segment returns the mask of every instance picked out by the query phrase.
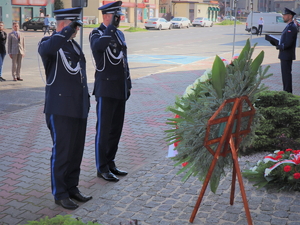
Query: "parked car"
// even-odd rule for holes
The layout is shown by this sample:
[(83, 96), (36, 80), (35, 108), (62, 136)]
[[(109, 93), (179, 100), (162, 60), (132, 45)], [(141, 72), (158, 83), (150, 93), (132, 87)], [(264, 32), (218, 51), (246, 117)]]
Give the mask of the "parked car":
[[(44, 25), (44, 21), (45, 17), (35, 17), (25, 22), (22, 25), (23, 30), (26, 31), (29, 29), (37, 30), (41, 30), (45, 31), (46, 27)], [(55, 30), (56, 28), (56, 19), (52, 18), (48, 18), (49, 20), (49, 29), (51, 30)]]
[(225, 16), (224, 15), (223, 20), (235, 20), (235, 17), (233, 16)]
[(145, 22), (145, 25), (144, 23), (146, 29), (148, 29), (152, 28), (160, 30), (165, 29), (172, 29), (172, 23), (163, 18), (153, 18), (149, 19), (149, 20)]
[(184, 17), (174, 17), (170, 22), (172, 23), (174, 28), (181, 28), (185, 27), (189, 28), (189, 27), (191, 24), (190, 20), (188, 18)]
[(194, 27), (199, 26), (206, 27), (204, 26), (208, 27), (212, 27), (213, 26), (213, 22), (208, 19), (209, 18), (202, 17), (198, 17), (194, 19), (192, 23), (192, 24)]

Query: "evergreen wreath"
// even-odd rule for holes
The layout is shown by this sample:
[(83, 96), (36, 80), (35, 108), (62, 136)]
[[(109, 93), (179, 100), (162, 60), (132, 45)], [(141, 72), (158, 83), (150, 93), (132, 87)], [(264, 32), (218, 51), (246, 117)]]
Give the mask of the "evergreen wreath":
[[(176, 114), (176, 118), (169, 118), (167, 124), (172, 126), (172, 129), (166, 130), (167, 134), (166, 140), (170, 144), (175, 144), (175, 150), (179, 153), (171, 159), (178, 162), (175, 165), (187, 164), (178, 173), (186, 172), (182, 180), (185, 182), (192, 176), (197, 176), (200, 181), (204, 181), (213, 158), (213, 156), (203, 145), (206, 132), (206, 126), (208, 121), (214, 113), (226, 99), (236, 98), (247, 95), (252, 104), (255, 102), (257, 94), (267, 89), (261, 81), (271, 76), (273, 74), (267, 74), (269, 67), (262, 69), (261, 64), (265, 55), (263, 51), (253, 60), (251, 59), (256, 43), (252, 48), (248, 39), (238, 58), (233, 60), (232, 63), (226, 66), (220, 57), (216, 56), (211, 70), (208, 70), (191, 85), (188, 86), (183, 96), (177, 97), (173, 106), (168, 107), (168, 110)], [(210, 188), (215, 193), (221, 178), (225, 175), (225, 168), (232, 166), (232, 157), (230, 153), (223, 157), (219, 157), (210, 180)], [(258, 123), (260, 116), (257, 110), (251, 126), (251, 132), (242, 141), (241, 145), (246, 145), (246, 143), (250, 143), (254, 135), (254, 128)], [(220, 137), (223, 133), (226, 123), (211, 126), (210, 139)], [(233, 105), (227, 104), (218, 116), (224, 117), (229, 115)], [(245, 127), (248, 121), (242, 120), (241, 128)], [(245, 103), (242, 110), (249, 110), (249, 108)], [(213, 150), (217, 149), (216, 143), (215, 146), (211, 146)]]

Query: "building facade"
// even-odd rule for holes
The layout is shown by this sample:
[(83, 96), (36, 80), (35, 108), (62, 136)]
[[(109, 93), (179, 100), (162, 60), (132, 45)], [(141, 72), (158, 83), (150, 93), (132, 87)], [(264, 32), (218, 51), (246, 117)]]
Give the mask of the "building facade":
[(0, 21), (3, 21), (5, 25), (5, 28), (12, 28), (12, 23), (14, 22), (18, 22), (21, 29), (23, 23), (34, 17), (44, 16), (48, 14), (52, 17), (53, 7), (53, 2), (52, 2), (48, 0), (0, 0)]
[[(138, 22), (143, 22), (148, 19), (154, 17), (158, 17), (159, 4), (159, 0), (123, 0), (122, 3), (122, 11), (124, 14), (124, 16), (121, 16), (121, 22), (126, 23), (134, 23), (136, 17)], [(90, 0), (88, 2), (88, 6), (83, 9), (83, 15), (85, 23), (102, 23), (102, 13), (97, 9), (101, 6), (115, 1)], [(66, 8), (72, 7), (72, 2), (69, 0), (63, 0), (64, 6)], [(135, 12), (135, 10), (137, 15), (135, 18)], [(137, 8), (136, 6), (137, 1)]]

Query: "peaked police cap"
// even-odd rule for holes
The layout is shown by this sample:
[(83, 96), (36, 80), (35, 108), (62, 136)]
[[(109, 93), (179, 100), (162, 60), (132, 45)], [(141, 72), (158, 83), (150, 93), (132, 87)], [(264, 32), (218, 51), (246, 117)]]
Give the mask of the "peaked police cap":
[(124, 15), (121, 10), (122, 1), (115, 1), (117, 2), (113, 2), (103, 5), (97, 9), (102, 11), (102, 14), (114, 14), (115, 12), (115, 10), (118, 15)]
[(53, 11), (53, 12), (55, 15), (56, 20), (73, 20), (78, 19), (80, 18), (80, 14), (82, 10), (82, 8), (80, 7), (76, 8), (73, 8), (61, 9)]
[(287, 8), (284, 9), (286, 10), (282, 13), (283, 15), (290, 14), (293, 16), (297, 14), (296, 13)]

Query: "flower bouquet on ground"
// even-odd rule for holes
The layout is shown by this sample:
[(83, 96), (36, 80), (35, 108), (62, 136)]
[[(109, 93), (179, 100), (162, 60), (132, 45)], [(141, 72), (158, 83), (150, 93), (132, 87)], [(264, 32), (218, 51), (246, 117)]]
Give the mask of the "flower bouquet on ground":
[[(167, 124), (173, 127), (167, 131), (167, 142), (174, 147), (175, 154), (170, 157), (177, 162), (176, 165), (180, 165), (185, 162), (185, 165), (178, 173), (186, 172), (182, 180), (185, 181), (192, 176), (196, 176), (200, 181), (204, 181), (214, 156), (203, 146), (206, 130), (207, 122), (226, 99), (236, 98), (247, 95), (252, 104), (255, 102), (257, 94), (268, 89), (260, 82), (273, 74), (267, 74), (269, 66), (262, 70), (261, 64), (265, 53), (262, 50), (254, 60), (251, 58), (255, 47), (255, 44), (252, 48), (248, 39), (238, 58), (234, 59), (229, 65), (225, 65), (220, 57), (216, 56), (212, 69), (207, 70), (204, 75), (198, 78), (192, 85), (188, 86), (183, 96), (177, 97), (174, 105), (167, 108), (176, 115), (175, 118), (169, 118)], [(219, 157), (210, 180), (210, 188), (215, 193), (220, 181), (221, 177), (225, 175), (225, 167), (232, 167), (232, 157), (230, 153), (223, 157)], [(211, 127), (210, 132), (210, 139), (221, 137), (223, 134), (226, 122)], [(234, 104), (227, 104), (217, 116), (222, 117), (228, 117)], [(251, 126), (252, 132), (258, 123), (260, 116), (256, 113)], [(242, 140), (242, 144), (249, 143), (254, 135), (254, 131)], [(242, 106), (244, 111), (249, 110), (249, 105), (246, 104)], [(240, 126), (242, 127), (248, 124), (247, 117)], [(211, 148), (215, 151), (218, 144), (214, 144)]]
[(263, 160), (259, 160), (255, 166), (249, 169), (242, 172), (243, 176), (247, 178), (251, 181), (255, 182), (254, 186), (256, 186), (259, 188), (265, 187), (267, 188), (274, 187), (280, 190), (296, 191), (300, 191), (300, 150), (287, 149), (284, 151), (277, 150), (272, 154), (267, 155), (269, 156), (265, 156)]

